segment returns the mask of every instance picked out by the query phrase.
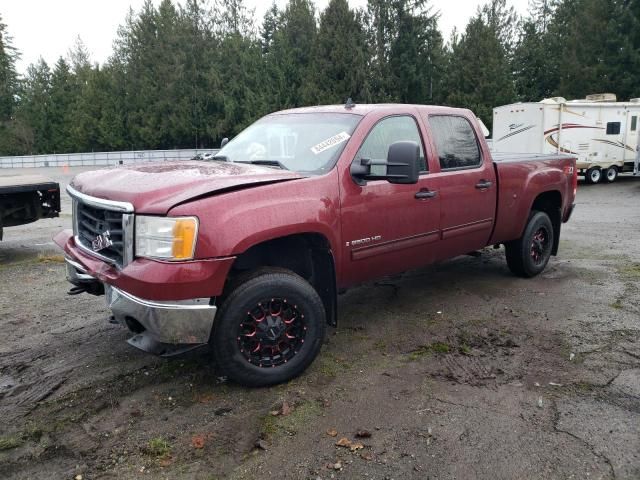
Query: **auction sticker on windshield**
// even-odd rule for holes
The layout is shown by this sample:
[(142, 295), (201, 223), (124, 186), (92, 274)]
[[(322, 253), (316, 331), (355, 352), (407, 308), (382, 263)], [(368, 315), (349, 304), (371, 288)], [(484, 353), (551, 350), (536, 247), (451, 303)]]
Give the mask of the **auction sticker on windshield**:
[(344, 142), (350, 138), (349, 134), (345, 132), (341, 132), (316, 145), (312, 147), (311, 146), (311, 150), (316, 156), (324, 151), (336, 146)]

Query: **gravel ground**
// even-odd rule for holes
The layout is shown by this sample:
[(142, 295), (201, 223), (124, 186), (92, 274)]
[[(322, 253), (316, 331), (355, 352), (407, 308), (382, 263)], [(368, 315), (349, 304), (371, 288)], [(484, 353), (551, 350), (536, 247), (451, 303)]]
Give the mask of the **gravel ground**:
[[(220, 379), (208, 351), (198, 351), (169, 361), (149, 356), (126, 345), (127, 331), (108, 323), (102, 297), (68, 296), (61, 257), (49, 239), (59, 230), (70, 226), (69, 202), (65, 201), (61, 218), (8, 229), (0, 246), (0, 328), (4, 332), (0, 352), (0, 478), (184, 478), (204, 479), (225, 478), (509, 479), (514, 478), (640, 478), (640, 180), (627, 177), (612, 185), (580, 186), (574, 218), (564, 227), (560, 253), (541, 276), (528, 280), (514, 278), (507, 270), (502, 250), (486, 249), (479, 258), (465, 257), (353, 289), (340, 297), (340, 328), (331, 331), (318, 359), (302, 377), (280, 387), (248, 390)], [(44, 173), (64, 183), (75, 173), (52, 169)]]

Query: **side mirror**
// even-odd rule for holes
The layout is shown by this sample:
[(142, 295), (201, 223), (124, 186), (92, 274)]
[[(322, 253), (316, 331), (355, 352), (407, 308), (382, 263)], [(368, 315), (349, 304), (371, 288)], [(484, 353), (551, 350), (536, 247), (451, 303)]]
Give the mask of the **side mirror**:
[(229, 142), (229, 138), (226, 137), (222, 139), (220, 147), (221, 149)]
[(387, 179), (390, 183), (397, 184), (417, 184), (419, 177), (420, 167), (419, 163), (420, 159), (420, 147), (416, 142), (408, 141), (394, 142), (389, 148), (387, 160)]
[[(408, 141), (399, 141), (390, 145), (386, 161), (381, 160), (361, 159), (360, 162), (353, 162), (350, 171), (351, 175), (355, 183), (361, 186), (366, 185), (367, 180), (386, 180), (390, 183), (395, 184), (415, 184), (418, 182), (420, 169), (420, 147), (416, 142)], [(371, 167), (375, 165), (382, 165), (387, 167), (386, 175), (371, 175)]]

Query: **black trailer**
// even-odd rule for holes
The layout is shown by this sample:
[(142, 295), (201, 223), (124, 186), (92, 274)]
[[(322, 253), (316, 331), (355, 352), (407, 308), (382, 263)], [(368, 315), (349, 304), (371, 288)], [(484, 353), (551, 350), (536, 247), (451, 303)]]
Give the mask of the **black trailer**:
[(0, 240), (2, 240), (3, 228), (26, 224), (44, 218), (53, 218), (59, 216), (60, 208), (60, 189), (59, 184), (39, 175), (28, 175), (26, 176), (0, 176)]

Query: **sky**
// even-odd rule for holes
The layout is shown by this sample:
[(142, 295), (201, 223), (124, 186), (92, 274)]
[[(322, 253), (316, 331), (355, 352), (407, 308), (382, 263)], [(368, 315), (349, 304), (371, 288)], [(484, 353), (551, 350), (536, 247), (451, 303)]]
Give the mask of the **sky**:
[[(88, 50), (93, 62), (103, 63), (112, 52), (112, 45), (117, 33), (118, 26), (122, 24), (130, 7), (135, 11), (139, 10), (144, 0), (0, 0), (0, 16), (8, 28), (8, 33), (13, 39), (13, 45), (21, 52), (21, 58), (17, 65), (18, 73), (24, 73), (28, 65), (37, 61), (41, 56), (49, 65), (53, 65), (60, 56), (65, 56), (79, 35)], [(486, 0), (431, 0), (433, 11), (439, 11), (441, 16), (439, 25), (445, 39), (449, 38), (450, 33), (454, 27), (461, 31), (480, 4), (484, 4)], [(257, 22), (260, 26), (265, 12), (271, 4), (273, 0), (246, 0), (246, 4), (251, 8), (255, 8)], [(525, 14), (527, 10), (528, 0), (508, 0), (509, 4), (514, 6), (519, 14)], [(366, 6), (366, 0), (349, 0), (350, 5), (354, 8)], [(328, 4), (328, 0), (314, 0), (316, 7), (321, 10)], [(281, 7), (286, 4), (286, 0), (275, 0)], [(161, 0), (153, 0), (156, 5)]]

